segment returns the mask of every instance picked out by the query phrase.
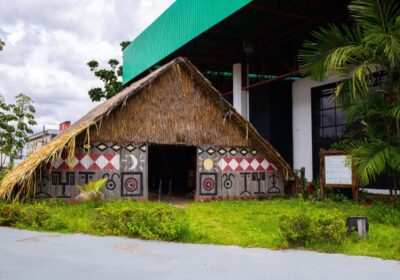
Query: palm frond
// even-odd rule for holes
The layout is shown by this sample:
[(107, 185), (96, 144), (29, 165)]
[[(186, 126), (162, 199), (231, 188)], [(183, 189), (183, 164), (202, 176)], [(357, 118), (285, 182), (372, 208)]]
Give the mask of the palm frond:
[(364, 43), (367, 45), (371, 45), (382, 53), (384, 58), (387, 62), (389, 69), (398, 66), (400, 61), (400, 6), (398, 1), (394, 0), (354, 0), (350, 6), (349, 4), (349, 9), (357, 24), (364, 29)]
[(299, 53), (300, 70), (302, 74), (311, 76), (314, 79), (321, 81), (325, 80), (328, 75), (333, 71), (347, 63), (347, 61), (357, 54), (361, 52), (363, 47), (361, 43), (362, 39), (361, 33), (359, 29), (355, 29), (353, 30), (346, 25), (342, 25), (340, 29), (337, 25), (330, 25), (329, 28), (321, 28), (317, 31), (311, 33), (312, 40), (305, 41), (302, 48)]
[(355, 171), (359, 178), (362, 185), (366, 185), (374, 181), (376, 177), (382, 174), (392, 175), (391, 173), (400, 173), (400, 149), (385, 142), (379, 139), (362, 139), (364, 140), (355, 141), (349, 145), (348, 152), (351, 154)]
[(398, 105), (394, 105), (387, 113), (389, 117), (390, 116), (396, 119), (400, 119), (400, 104), (396, 104)]
[(77, 187), (80, 191), (79, 195), (75, 198), (78, 200), (83, 201), (98, 201), (102, 199), (102, 195), (101, 191), (104, 186), (108, 180), (108, 178), (104, 178), (99, 180), (89, 182), (85, 185), (81, 186), (77, 185)]
[(347, 78), (338, 83), (336, 89), (334, 97), (336, 101), (342, 104), (355, 102), (358, 98), (363, 98), (370, 92), (370, 88), (373, 82), (372, 71), (369, 63), (365, 61), (357, 65), (353, 64), (342, 65), (342, 66), (336, 68), (336, 71), (340, 73), (343, 78), (345, 77)]
[(396, 0), (353, 0), (349, 6), (349, 10), (352, 16), (356, 21), (358, 25), (363, 27), (366, 31), (366, 34), (377, 29), (375, 28), (379, 28), (385, 31), (388, 31), (390, 27), (396, 20), (396, 18), (399, 14), (399, 2)]

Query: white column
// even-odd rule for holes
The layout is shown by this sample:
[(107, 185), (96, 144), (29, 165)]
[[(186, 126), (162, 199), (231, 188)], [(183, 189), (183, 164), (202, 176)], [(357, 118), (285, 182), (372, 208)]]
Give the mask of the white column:
[(233, 105), (236, 110), (247, 120), (249, 120), (249, 91), (247, 90), (242, 90), (242, 63), (238, 63), (233, 65)]
[(312, 105), (311, 92), (312, 88), (332, 83), (337, 81), (337, 79), (329, 78), (326, 82), (322, 83), (315, 81), (308, 77), (296, 81), (292, 83), (292, 107), (293, 129), (293, 169), (299, 169), (305, 166), (305, 175), (308, 180), (313, 180), (313, 163), (312, 152), (313, 148), (312, 141)]
[(305, 78), (292, 83), (292, 107), (293, 129), (293, 165), (294, 169), (300, 169), (301, 167), (305, 167), (306, 174), (305, 175), (308, 180), (312, 180), (313, 176), (312, 147), (312, 121), (311, 98), (311, 88), (310, 84), (311, 80), (309, 78)]

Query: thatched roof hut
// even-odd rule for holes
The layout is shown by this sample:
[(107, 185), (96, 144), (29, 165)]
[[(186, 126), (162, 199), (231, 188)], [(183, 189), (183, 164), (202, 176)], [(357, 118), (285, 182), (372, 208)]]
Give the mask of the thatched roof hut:
[[(273, 147), (257, 132), (255, 128), (238, 113), (187, 59), (178, 58), (161, 67), (144, 78), (132, 84), (115, 96), (96, 107), (48, 144), (30, 156), (22, 163), (11, 171), (2, 181), (0, 187), (0, 199), (4, 199), (29, 197), (36, 194), (45, 173), (49, 174), (47, 180), (55, 186), (54, 175), (50, 181), (50, 174), (61, 166), (53, 163), (63, 161), (73, 170), (77, 163), (95, 148), (100, 150), (89, 160), (96, 160), (104, 150), (97, 143), (109, 148), (106, 152), (113, 147), (115, 160), (122, 160), (113, 166), (118, 177), (124, 177), (122, 163), (123, 159), (122, 148), (125, 147), (125, 153), (134, 151), (128, 147), (144, 145), (148, 148), (152, 145), (180, 145), (196, 147), (202, 151), (211, 145), (211, 150), (221, 149), (227, 152), (232, 147), (249, 147), (248, 152), (254, 149), (254, 161), (258, 160), (261, 167), (261, 159), (255, 157), (257, 153), (264, 156), (281, 175), (284, 182), (298, 184), (298, 179), (292, 169)], [(198, 156), (197, 173), (205, 171), (222, 172), (221, 163), (223, 152), (219, 157), (210, 152), (207, 159)], [(149, 178), (147, 164), (148, 155), (144, 154), (141, 171), (145, 176)], [(216, 167), (203, 169), (203, 162), (211, 159)], [(232, 153), (230, 160), (236, 157), (236, 163), (243, 161), (245, 153), (236, 155)], [(80, 165), (81, 170), (88, 170), (92, 167)], [(79, 179), (71, 179), (69, 185), (74, 185)], [(149, 184), (149, 180), (141, 178), (143, 184)], [(97, 164), (96, 172), (104, 171)], [(124, 172), (136, 177), (135, 172)], [(136, 155), (127, 155), (135, 161)], [(99, 176), (112, 175), (102, 172)], [(125, 183), (121, 181), (122, 190)], [(62, 186), (65, 193), (66, 184)], [(141, 151), (147, 153), (146, 148)]]

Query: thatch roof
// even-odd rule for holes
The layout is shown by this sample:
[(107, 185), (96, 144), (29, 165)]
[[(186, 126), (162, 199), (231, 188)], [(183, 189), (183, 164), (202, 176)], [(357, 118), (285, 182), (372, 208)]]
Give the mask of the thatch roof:
[[(186, 144), (190, 145), (209, 144), (231, 146), (253, 146), (265, 155), (278, 169), (282, 171), (286, 180), (295, 180), (298, 184), (298, 178), (292, 169), (268, 141), (263, 138), (252, 125), (241, 116), (197, 69), (194, 65), (184, 58), (177, 58), (129, 86), (117, 95), (94, 108), (71, 127), (58, 136), (52, 141), (30, 156), (23, 162), (6, 175), (0, 185), (0, 199), (8, 199), (12, 196), (17, 199), (35, 192), (36, 184), (43, 166), (59, 158), (62, 152), (67, 151), (71, 161), (75, 154), (75, 145), (77, 139), (84, 142), (102, 140), (121, 142), (128, 140), (132, 142), (145, 142), (169, 144)], [(143, 101), (139, 97), (147, 94), (137, 94), (141, 92), (159, 91), (163, 89), (156, 86), (157, 81), (161, 87), (171, 86), (173, 90), (186, 92), (190, 86), (189, 82), (194, 83), (199, 90), (206, 95), (214, 110), (209, 109), (204, 117), (208, 117), (212, 123), (218, 118), (223, 120), (223, 135), (216, 135), (217, 130), (205, 130), (194, 122), (184, 126), (178, 126), (183, 121), (177, 118), (173, 123), (175, 131), (180, 129), (185, 137), (178, 142), (176, 135), (166, 135), (167, 130), (163, 131), (157, 128), (157, 124), (145, 126), (138, 132), (139, 128), (125, 127), (121, 128), (120, 126), (135, 125), (135, 121), (121, 121), (118, 126), (114, 123), (122, 116), (118, 112), (126, 109), (130, 113), (129, 106), (133, 106), (137, 109), (143, 105)], [(133, 138), (136, 136), (117, 133), (122, 131), (134, 131), (142, 138)], [(134, 96), (136, 98), (134, 103), (126, 102)], [(129, 120), (137, 118), (140, 114), (129, 116)], [(182, 128), (189, 127), (191, 133)], [(102, 135), (107, 135), (107, 139), (101, 139)], [(148, 107), (143, 110), (152, 110)], [(161, 83), (161, 79), (167, 79)], [(171, 119), (177, 116), (170, 116)]]
[[(197, 146), (201, 144), (212, 144), (216, 146), (244, 146), (251, 145), (251, 141), (241, 129), (231, 120), (230, 116), (223, 115), (223, 103), (214, 101), (215, 93), (208, 88), (199, 86), (191, 73), (178, 64), (161, 75), (148, 86), (144, 87), (139, 93), (133, 96), (119, 109), (112, 112), (103, 120), (98, 130), (94, 127), (90, 129), (90, 141), (95, 142), (113, 142), (123, 145), (129, 143), (167, 144), (171, 145), (180, 144), (191, 146)], [(83, 142), (84, 134), (78, 142)]]

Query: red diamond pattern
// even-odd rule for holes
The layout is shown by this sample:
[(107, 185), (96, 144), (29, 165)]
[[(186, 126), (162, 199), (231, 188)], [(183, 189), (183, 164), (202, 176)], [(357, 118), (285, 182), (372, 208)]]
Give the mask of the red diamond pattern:
[(227, 172), (244, 171), (276, 171), (276, 167), (266, 159), (262, 158), (234, 158), (224, 157), (226, 158), (221, 158), (219, 162), (218, 161), (218, 165), (221, 171)]
[[(120, 154), (76, 154), (73, 163), (72, 170), (115, 170), (120, 169)], [(54, 162), (51, 166), (52, 169), (63, 170), (70, 170), (71, 168), (68, 161), (67, 157), (63, 155), (59, 160)], [(100, 168), (100, 166), (104, 166), (103, 169)]]

